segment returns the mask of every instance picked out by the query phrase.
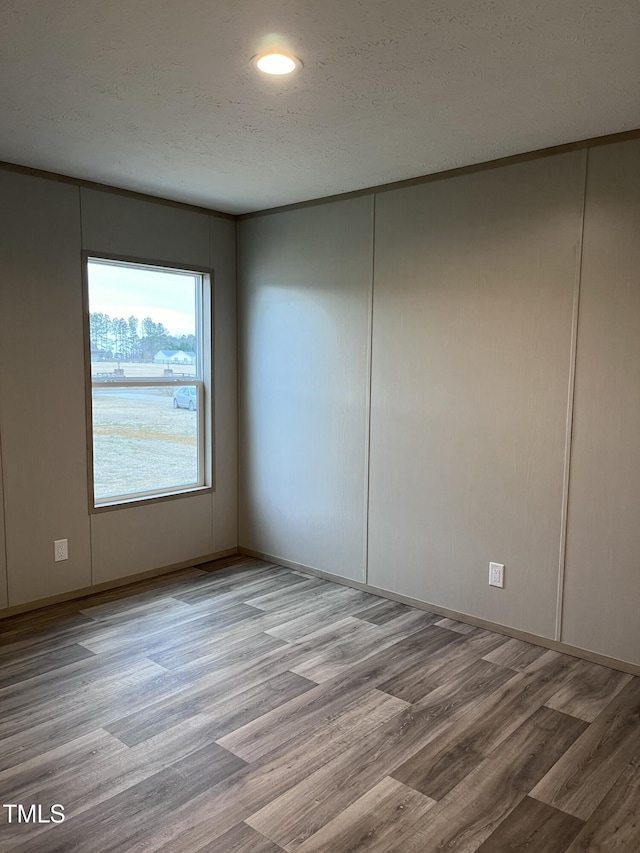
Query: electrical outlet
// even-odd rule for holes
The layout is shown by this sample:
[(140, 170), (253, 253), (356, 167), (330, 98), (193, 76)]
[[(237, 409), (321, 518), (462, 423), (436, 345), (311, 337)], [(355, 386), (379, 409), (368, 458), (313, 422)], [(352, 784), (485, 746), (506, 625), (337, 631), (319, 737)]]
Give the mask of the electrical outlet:
[(68, 539), (63, 539), (61, 540), (54, 540), (54, 560), (55, 562), (67, 560), (68, 558)]
[(489, 568), (489, 585), (500, 588), (504, 588), (504, 565), (490, 561)]

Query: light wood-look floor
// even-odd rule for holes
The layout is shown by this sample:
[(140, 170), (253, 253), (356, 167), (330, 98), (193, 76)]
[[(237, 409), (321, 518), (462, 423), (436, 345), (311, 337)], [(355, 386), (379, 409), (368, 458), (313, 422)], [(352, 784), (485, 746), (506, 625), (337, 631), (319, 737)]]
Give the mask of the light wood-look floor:
[(66, 821), (58, 825), (8, 824), (4, 808), (0, 814), (0, 851), (58, 853), (119, 851), (205, 853), (317, 853), (455, 851), (550, 853), (640, 851), (640, 679), (260, 561), (239, 557), (0, 622), (0, 795), (3, 803), (65, 805)]

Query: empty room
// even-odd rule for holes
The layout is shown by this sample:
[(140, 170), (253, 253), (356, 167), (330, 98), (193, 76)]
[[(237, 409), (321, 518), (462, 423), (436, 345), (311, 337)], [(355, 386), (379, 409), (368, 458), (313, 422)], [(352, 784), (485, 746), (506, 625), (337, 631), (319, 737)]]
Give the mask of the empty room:
[(626, 0), (491, 3), (369, 0), (97, 2), (0, 0), (0, 853), (425, 853), (450, 849), (460, 853), (638, 853), (640, 833), (640, 4)]

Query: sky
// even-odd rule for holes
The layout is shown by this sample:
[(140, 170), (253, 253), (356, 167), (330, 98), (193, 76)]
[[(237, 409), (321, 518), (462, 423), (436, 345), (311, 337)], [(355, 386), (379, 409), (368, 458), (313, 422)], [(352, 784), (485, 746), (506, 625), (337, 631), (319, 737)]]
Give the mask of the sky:
[(89, 311), (127, 319), (132, 315), (141, 320), (149, 316), (155, 323), (162, 322), (172, 336), (195, 334), (195, 312), (196, 280), (193, 275), (162, 270), (139, 268), (133, 269), (117, 264), (89, 261)]

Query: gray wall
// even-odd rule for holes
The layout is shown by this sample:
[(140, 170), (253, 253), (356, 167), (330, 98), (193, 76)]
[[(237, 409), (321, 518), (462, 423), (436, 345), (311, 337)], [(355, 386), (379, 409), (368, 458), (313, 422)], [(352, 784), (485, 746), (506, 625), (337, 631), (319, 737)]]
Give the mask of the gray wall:
[[(7, 201), (0, 212), (0, 342), (1, 385), (0, 430), (9, 605), (17, 605), (229, 549), (237, 546), (237, 443), (235, 275), (235, 224), (231, 221), (167, 205), (12, 172), (0, 170), (0, 195)], [(92, 515), (88, 512), (85, 381), (81, 263), (81, 249), (214, 267), (215, 319), (215, 441), (216, 493)], [(69, 561), (53, 563), (53, 539), (69, 539)], [(5, 561), (0, 557), (0, 590)]]
[(589, 156), (579, 322), (564, 607), (564, 639), (569, 643), (626, 660), (640, 661), (640, 142), (629, 142), (591, 150)]
[[(85, 411), (80, 209), (77, 187), (12, 173), (0, 172), (0, 196), (6, 200), (0, 211), (0, 357), (3, 399), (1, 431), (9, 604), (14, 605), (83, 587), (91, 583), (90, 531), (87, 504), (86, 431)], [(69, 539), (69, 561), (53, 564), (53, 540), (63, 538)]]
[[(367, 236), (361, 227), (374, 195), (246, 219), (239, 224), (241, 327), (240, 358), (241, 546), (357, 580), (364, 568), (354, 553), (363, 526), (361, 494), (366, 494), (364, 523), (369, 535), (363, 575), (372, 586), (640, 665), (638, 499), (640, 495), (639, 299), (640, 141), (579, 152), (558, 155), (375, 194), (374, 224), (367, 216), (374, 248), (372, 324), (367, 299)], [(305, 399), (354, 413), (332, 432), (305, 407)], [(296, 294), (287, 306), (312, 305), (299, 327), (296, 311), (277, 312), (270, 296), (281, 282)], [(505, 590), (488, 588), (489, 560), (506, 564)], [(572, 458), (573, 382), (578, 318), (575, 435)], [(370, 388), (370, 429), (362, 436), (365, 415)], [(584, 223), (584, 265), (580, 303), (580, 264)], [(357, 443), (371, 453), (362, 469)], [(370, 361), (361, 335), (369, 329)]]
[[(376, 200), (369, 581), (372, 585), (551, 638), (555, 632), (572, 319), (581, 225), (583, 154), (575, 153), (382, 193)], [(506, 564), (506, 583), (503, 591), (488, 587), (489, 560)]]
[(242, 448), (240, 520), (242, 543), (248, 547), (353, 579), (364, 580), (368, 384), (362, 380), (368, 375), (369, 317), (372, 261), (372, 198), (361, 198), (244, 221), (240, 263), (244, 285), (239, 305), (243, 391), (240, 444)]

